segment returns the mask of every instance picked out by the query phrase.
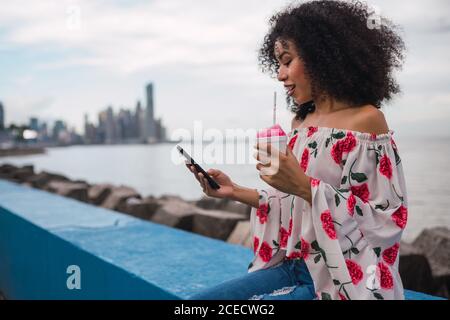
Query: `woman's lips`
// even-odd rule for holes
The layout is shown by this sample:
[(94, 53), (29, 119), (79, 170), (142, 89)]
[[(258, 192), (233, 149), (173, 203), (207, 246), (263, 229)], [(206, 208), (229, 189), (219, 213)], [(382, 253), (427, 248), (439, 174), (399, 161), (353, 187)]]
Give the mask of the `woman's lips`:
[(295, 90), (295, 85), (293, 86), (289, 89), (288, 88), (287, 94), (290, 96), (292, 96)]

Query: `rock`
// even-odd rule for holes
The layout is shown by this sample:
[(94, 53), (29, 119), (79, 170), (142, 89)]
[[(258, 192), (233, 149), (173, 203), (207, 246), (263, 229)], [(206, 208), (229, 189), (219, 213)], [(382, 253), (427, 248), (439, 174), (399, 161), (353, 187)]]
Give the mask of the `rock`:
[(418, 291), (430, 294), (434, 294), (435, 290), (435, 284), (429, 262), (425, 255), (419, 250), (410, 244), (405, 243), (401, 243), (400, 248), (399, 272), (401, 277), (404, 288), (411, 290)]
[(427, 229), (423, 230), (413, 243), (413, 246), (426, 255), (429, 260), (434, 276), (441, 276), (450, 275), (450, 230), (444, 227), (436, 227), (438, 228)]
[(135, 217), (146, 220), (151, 220), (151, 219), (161, 205), (161, 204), (156, 198), (152, 197), (148, 197), (143, 199), (135, 198), (131, 198), (127, 199), (122, 207), (119, 211), (125, 213), (129, 214)]
[(244, 216), (239, 214), (225, 211), (217, 210), (207, 210), (199, 208), (194, 215), (193, 222), (193, 226), (192, 231), (199, 234), (213, 238), (224, 240), (226, 240), (229, 236), (239, 221), (245, 220)]
[(46, 189), (47, 184), (51, 181), (68, 181), (70, 180), (66, 177), (62, 175), (50, 173), (45, 171), (40, 172), (40, 173), (30, 177), (27, 182), (31, 183), (33, 187), (42, 189)]
[(251, 211), (251, 207), (245, 204), (235, 201), (227, 199), (218, 199), (205, 196), (196, 202), (195, 203), (198, 207), (209, 210), (220, 210), (232, 212), (236, 213), (241, 214), (249, 218)]
[(251, 206), (235, 201), (229, 200), (224, 206), (221, 210), (232, 212), (243, 215), (244, 216), (248, 219), (250, 218), (251, 208)]
[(151, 219), (153, 222), (181, 229), (188, 231), (192, 231), (193, 220), (194, 212), (201, 209), (193, 205), (178, 199), (168, 200), (160, 200), (160, 206), (155, 213)]
[(174, 198), (170, 200), (159, 200), (161, 205), (151, 219), (154, 222), (196, 233), (217, 239), (226, 240), (234, 228), (237, 222), (245, 219), (244, 216), (234, 213), (217, 210), (205, 210), (185, 201)]
[(88, 194), (89, 202), (95, 205), (101, 205), (111, 193), (111, 191), (114, 187), (113, 185), (109, 184), (98, 184), (91, 186), (88, 191)]
[(19, 168), (13, 165), (9, 164), (5, 164), (1, 166), (0, 167), (0, 179), (4, 179), (20, 183), (17, 181), (18, 180), (13, 178), (13, 173), (17, 171)]
[(223, 200), (205, 196), (199, 200), (193, 203), (197, 206), (201, 208), (209, 210), (220, 209), (220, 208), (222, 205), (222, 201)]
[(105, 200), (101, 205), (102, 207), (114, 210), (119, 210), (124, 208), (125, 201), (130, 198), (141, 198), (140, 194), (134, 189), (130, 187), (122, 186), (117, 187), (113, 187), (111, 192)]
[(0, 166), (0, 174), (8, 174), (12, 173), (18, 169), (19, 169), (18, 167), (11, 164), (5, 164)]
[(175, 195), (163, 195), (158, 199), (164, 201), (175, 200), (184, 201), (184, 199), (179, 196)]
[(443, 227), (437, 227), (435, 228), (427, 229), (423, 230), (413, 243), (413, 246), (426, 256), (430, 264), (436, 287), (436, 294), (448, 298), (450, 297), (450, 229)]
[(26, 182), (32, 177), (36, 174), (34, 172), (34, 167), (30, 165), (31, 166), (25, 166), (21, 168), (19, 168), (14, 172), (12, 174), (12, 178), (17, 180), (21, 182)]
[(246, 220), (247, 221), (239, 221), (230, 235), (227, 240), (228, 243), (238, 244), (247, 247), (251, 248), (252, 246), (251, 231), (250, 225), (250, 221)]
[(51, 181), (47, 186), (47, 191), (54, 192), (60, 195), (75, 199), (84, 202), (88, 202), (88, 185), (82, 183), (78, 183), (63, 181)]

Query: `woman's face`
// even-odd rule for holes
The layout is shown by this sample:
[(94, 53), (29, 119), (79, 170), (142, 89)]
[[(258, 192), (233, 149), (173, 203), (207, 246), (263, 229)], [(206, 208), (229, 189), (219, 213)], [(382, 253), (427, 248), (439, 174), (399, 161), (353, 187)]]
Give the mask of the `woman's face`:
[(310, 82), (305, 73), (304, 63), (303, 62), (297, 53), (295, 46), (291, 41), (276, 41), (274, 48), (275, 56), (279, 62), (278, 79), (279, 81), (283, 82), (288, 94), (297, 104), (301, 104), (310, 101), (312, 98)]

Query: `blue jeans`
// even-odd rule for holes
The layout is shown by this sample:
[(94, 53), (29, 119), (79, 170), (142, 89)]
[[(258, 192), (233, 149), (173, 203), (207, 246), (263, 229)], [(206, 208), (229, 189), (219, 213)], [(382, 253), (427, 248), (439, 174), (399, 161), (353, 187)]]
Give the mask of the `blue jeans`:
[(313, 281), (310, 275), (305, 262), (302, 258), (301, 260), (287, 260), (276, 266), (266, 269), (261, 269), (238, 278), (230, 280), (191, 296), (189, 300), (293, 300), (313, 300), (316, 296)]

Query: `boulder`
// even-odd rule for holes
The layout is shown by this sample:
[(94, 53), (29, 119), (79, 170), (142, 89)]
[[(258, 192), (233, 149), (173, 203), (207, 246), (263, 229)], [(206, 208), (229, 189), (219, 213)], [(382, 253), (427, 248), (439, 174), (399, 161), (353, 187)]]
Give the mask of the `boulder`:
[(11, 180), (11, 181), (20, 183), (18, 180), (13, 178), (13, 174), (19, 169), (19, 167), (9, 164), (5, 164), (1, 166), (0, 167), (0, 179), (2, 179)]
[(32, 186), (36, 188), (44, 189), (45, 191), (47, 184), (51, 181), (68, 181), (70, 180), (66, 177), (62, 175), (51, 173), (44, 171), (40, 172), (40, 173), (30, 177), (27, 181), (27, 182), (31, 183)]
[(404, 288), (415, 291), (419, 291), (430, 294), (434, 294), (435, 290), (435, 283), (433, 277), (431, 268), (427, 258), (422, 252), (410, 244), (405, 243), (401, 243), (400, 250), (399, 272), (401, 277)]
[(222, 240), (226, 240), (232, 232), (238, 222), (247, 219), (243, 215), (226, 211), (220, 210), (207, 210), (199, 208), (194, 214), (193, 221), (193, 226), (192, 231), (205, 236)]
[(195, 205), (201, 208), (209, 210), (220, 209), (220, 208), (222, 205), (222, 199), (218, 199), (210, 197), (205, 196), (201, 198), (201, 199), (194, 202)]
[(228, 243), (237, 244), (247, 247), (251, 248), (252, 247), (251, 230), (250, 225), (250, 221), (246, 220), (247, 221), (239, 221), (230, 235), (227, 240)]
[(88, 184), (70, 182), (66, 181), (50, 181), (47, 186), (47, 190), (54, 193), (71, 198), (84, 202), (88, 202)]
[(159, 200), (164, 201), (175, 200), (184, 201), (184, 199), (179, 196), (175, 195), (171, 195), (165, 194), (161, 196), (160, 195)]
[(423, 230), (420, 235), (416, 238), (412, 244), (416, 248), (426, 255), (429, 260), (434, 276), (441, 276), (450, 275), (450, 229), (443, 227), (437, 227), (435, 228)]
[(18, 169), (20, 168), (11, 164), (5, 164), (0, 166), (0, 174), (8, 174), (12, 173)]
[(413, 243), (413, 246), (426, 256), (430, 264), (436, 287), (436, 291), (434, 294), (449, 298), (450, 286), (450, 230), (445, 227), (438, 227), (434, 228), (423, 230)]
[(244, 216), (234, 213), (217, 210), (206, 210), (196, 206), (191, 203), (174, 198), (167, 200), (159, 200), (160, 204), (159, 207), (151, 219), (154, 222), (196, 233), (217, 239), (226, 240), (234, 228), (237, 222), (245, 219)]
[(102, 207), (114, 210), (120, 210), (124, 205), (127, 199), (132, 198), (141, 198), (140, 194), (134, 189), (130, 187), (124, 186), (120, 186), (118, 187), (113, 187), (111, 192), (101, 205)]
[(22, 168), (18, 168), (17, 170), (12, 173), (12, 178), (17, 180), (21, 182), (26, 182), (32, 177), (35, 175), (34, 171), (34, 167), (31, 165), (27, 166), (23, 166)]
[(138, 218), (146, 220), (151, 220), (151, 219), (161, 205), (161, 203), (156, 198), (152, 197), (148, 197), (143, 199), (135, 198), (131, 198), (127, 199), (123, 205), (119, 209), (120, 212), (126, 213)]
[(184, 201), (177, 199), (167, 200), (159, 200), (160, 205), (150, 220), (153, 222), (166, 225), (172, 227), (182, 229), (188, 231), (192, 231), (193, 217), (196, 211), (201, 209), (197, 207)]
[(238, 202), (237, 201), (229, 200), (224, 206), (221, 210), (232, 212), (240, 214), (244, 216), (248, 219), (250, 218), (251, 208), (251, 206)]
[(101, 205), (111, 193), (111, 191), (114, 187), (113, 185), (109, 184), (98, 184), (91, 186), (88, 191), (88, 194), (89, 202), (95, 205)]
[(209, 210), (220, 210), (232, 212), (236, 213), (241, 214), (249, 218), (251, 211), (251, 206), (235, 201), (227, 199), (218, 199), (205, 196), (199, 200), (195, 202), (198, 207)]

